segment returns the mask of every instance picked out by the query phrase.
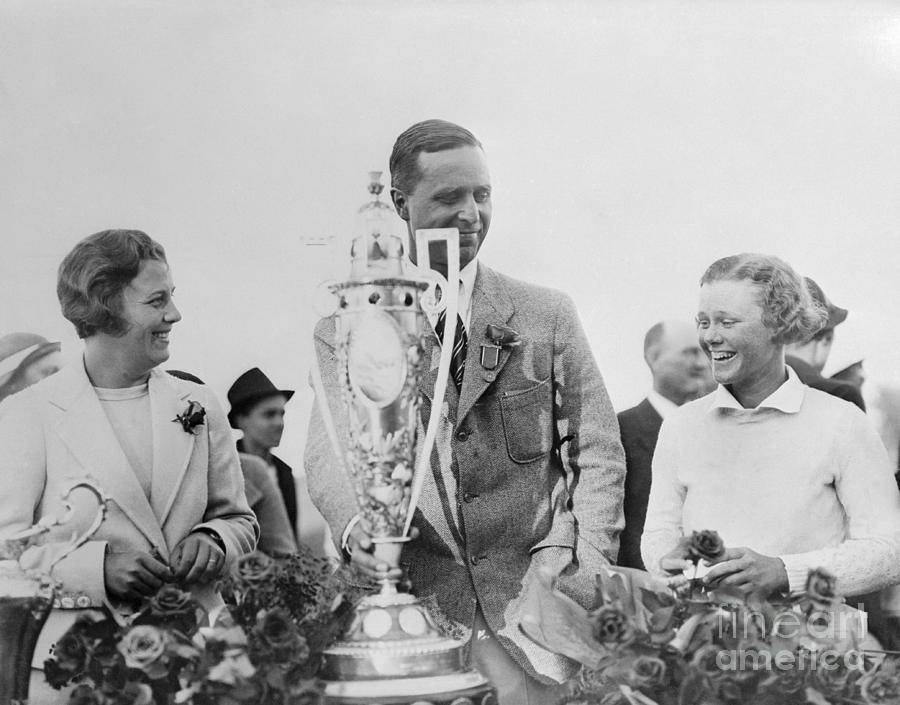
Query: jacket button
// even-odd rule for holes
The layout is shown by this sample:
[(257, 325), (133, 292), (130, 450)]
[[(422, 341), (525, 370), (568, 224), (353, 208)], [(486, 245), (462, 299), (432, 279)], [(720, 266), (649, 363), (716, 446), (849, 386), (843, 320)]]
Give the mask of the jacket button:
[(463, 496), (463, 501), (467, 503), (471, 503), (475, 498), (476, 496), (469, 492), (465, 492)]
[(456, 436), (457, 440), (462, 441), (466, 441), (468, 438), (470, 434), (468, 431), (462, 430), (458, 432), (457, 432)]

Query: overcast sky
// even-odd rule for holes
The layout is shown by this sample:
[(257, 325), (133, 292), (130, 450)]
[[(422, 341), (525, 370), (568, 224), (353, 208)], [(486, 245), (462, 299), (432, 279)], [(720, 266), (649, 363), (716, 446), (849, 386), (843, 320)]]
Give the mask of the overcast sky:
[(641, 400), (650, 381), (640, 355), (643, 332), (659, 318), (694, 318), (699, 275), (715, 258), (745, 250), (778, 254), (818, 281), (834, 301), (852, 311), (845, 330), (839, 327), (835, 354), (864, 355), (871, 383), (900, 380), (896, 307), (900, 297), (900, 4), (854, 0), (838, 2), (506, 1), (491, 2), (220, 0), (1, 0), (0, 5), (0, 333), (27, 329), (61, 341), (71, 354), (81, 348), (55, 299), (55, 267), (78, 238), (108, 227), (141, 228), (166, 245), (184, 318), (173, 334), (171, 366), (195, 372), (223, 394), (236, 375), (257, 364), (280, 386), (295, 388), (282, 455), (299, 470), (311, 395), (306, 383), (316, 290), (324, 280), (345, 277), (356, 209), (366, 200), (367, 171), (384, 169), (395, 135), (421, 118), (442, 117), (468, 126), (485, 145), (494, 184), (494, 217), (482, 260), (506, 273), (565, 290), (574, 297), (617, 409)]

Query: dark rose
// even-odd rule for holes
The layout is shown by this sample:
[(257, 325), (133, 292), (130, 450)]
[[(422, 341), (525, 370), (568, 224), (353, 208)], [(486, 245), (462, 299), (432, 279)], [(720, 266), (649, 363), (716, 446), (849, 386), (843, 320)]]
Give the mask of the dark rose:
[(713, 680), (713, 685), (716, 695), (721, 702), (726, 705), (740, 705), (745, 702), (743, 690), (740, 681), (733, 676), (723, 673), (716, 676)]
[(820, 661), (811, 676), (811, 684), (825, 695), (840, 696), (847, 695), (852, 673), (847, 667), (842, 658), (837, 658), (830, 662)]
[(190, 433), (195, 433), (195, 428), (203, 424), (205, 418), (206, 412), (203, 406), (197, 401), (189, 400), (187, 409), (181, 414), (177, 414), (173, 421), (181, 423), (184, 430)]
[(486, 331), (486, 337), (492, 344), (501, 346), (512, 347), (518, 346), (521, 342), (519, 333), (512, 329), (507, 327), (495, 324), (488, 324)]
[(250, 586), (255, 586), (264, 582), (269, 578), (274, 575), (276, 567), (274, 560), (262, 552), (255, 551), (238, 558), (233, 569), (234, 574), (238, 580), (245, 583)]
[(779, 670), (776, 678), (771, 687), (774, 692), (784, 695), (790, 695), (797, 694), (805, 690), (806, 682), (805, 673), (798, 669), (792, 669), (788, 670)]
[(275, 658), (280, 660), (289, 656), (294, 659), (296, 653), (307, 646), (305, 642), (297, 629), (290, 619), (289, 613), (281, 607), (262, 613), (254, 630), (257, 636), (266, 647), (276, 653)]
[(629, 675), (629, 681), (632, 687), (643, 690), (652, 690), (661, 686), (664, 684), (666, 673), (666, 665), (661, 659), (650, 656), (638, 656), (633, 663), (631, 672)]
[(75, 687), (69, 696), (68, 705), (104, 705), (105, 699), (90, 686), (86, 684), (80, 684)]
[(610, 606), (604, 606), (592, 613), (591, 617), (593, 624), (593, 635), (600, 642), (605, 644), (622, 643), (630, 640), (632, 636), (632, 627), (628, 616), (618, 608)]
[(163, 585), (150, 602), (150, 606), (154, 613), (161, 615), (172, 613), (192, 612), (195, 606), (190, 593), (182, 590), (173, 585)]
[(839, 600), (836, 588), (837, 578), (822, 568), (818, 568), (809, 572), (806, 585), (806, 592), (809, 599), (818, 607), (822, 609), (826, 609), (834, 606)]
[(153, 695), (151, 687), (145, 683), (130, 681), (123, 686), (122, 695), (125, 703), (129, 705), (153, 705)]
[(719, 664), (719, 657), (720, 649), (716, 646), (711, 644), (707, 644), (697, 649), (691, 660), (691, 665), (702, 674), (709, 676), (715, 676), (723, 672)]
[(721, 538), (716, 531), (706, 530), (692, 532), (690, 544), (688, 550), (690, 559), (694, 561), (695, 563), (702, 559), (710, 562), (723, 556), (725, 552), (725, 548)]
[(79, 672), (84, 668), (87, 655), (87, 648), (82, 635), (74, 630), (70, 630), (65, 633), (54, 646), (53, 655), (57, 662), (60, 668), (74, 673)]

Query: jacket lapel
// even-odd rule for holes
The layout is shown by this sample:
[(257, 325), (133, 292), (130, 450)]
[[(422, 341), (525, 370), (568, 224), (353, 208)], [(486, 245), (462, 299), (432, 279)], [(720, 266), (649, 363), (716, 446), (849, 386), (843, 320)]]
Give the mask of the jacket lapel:
[(151, 505), (160, 525), (165, 524), (189, 464), (197, 433), (203, 431), (203, 427), (194, 433), (186, 432), (181, 424), (176, 421), (176, 416), (186, 410), (191, 392), (178, 390), (169, 375), (159, 370), (152, 370), (149, 382), (153, 437), (153, 463)]
[(122, 511), (160, 552), (167, 553), (165, 541), (158, 521), (126, 457), (84, 370), (83, 360), (66, 366), (59, 374), (59, 385), (51, 403), (64, 411), (57, 429), (60, 438), (77, 461), (83, 472), (96, 478), (100, 485)]
[(496, 379), (510, 357), (510, 348), (501, 348), (497, 365), (492, 369), (484, 368), (481, 363), (481, 346), (490, 343), (486, 336), (488, 324), (505, 326), (511, 318), (515, 310), (514, 304), (499, 279), (493, 271), (479, 264), (473, 291), (469, 334), (464, 376), (456, 419), (457, 424), (464, 418), (488, 387)]

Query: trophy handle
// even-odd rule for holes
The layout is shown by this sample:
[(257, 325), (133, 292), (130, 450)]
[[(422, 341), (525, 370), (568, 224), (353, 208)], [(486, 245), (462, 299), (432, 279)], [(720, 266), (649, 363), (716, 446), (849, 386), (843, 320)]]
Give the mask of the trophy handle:
[(70, 520), (74, 511), (68, 499), (72, 491), (80, 487), (90, 490), (96, 498), (98, 505), (94, 518), (90, 526), (81, 535), (73, 537), (68, 547), (50, 563), (48, 572), (52, 572), (53, 568), (62, 560), (89, 541), (100, 527), (106, 516), (109, 499), (97, 481), (88, 475), (71, 481), (62, 492), (61, 496), (65, 509), (63, 516), (56, 519), (46, 527), (49, 531), (50, 526), (63, 524)]
[[(422, 448), (416, 459), (416, 465), (413, 476), (409, 505), (402, 536), (407, 537), (416, 507), (422, 491), (434, 444), (448, 380), (453, 347), (455, 343), (456, 319), (458, 314), (459, 264), (459, 233), (458, 228), (416, 229), (417, 264), (422, 271), (442, 279), (439, 274), (431, 269), (429, 246), (431, 242), (446, 242), (447, 252), (447, 277), (444, 281), (441, 303), (445, 303), (446, 318), (444, 328), (444, 340), (442, 344), (438, 372), (429, 419)], [(426, 308), (424, 300), (422, 308)]]

